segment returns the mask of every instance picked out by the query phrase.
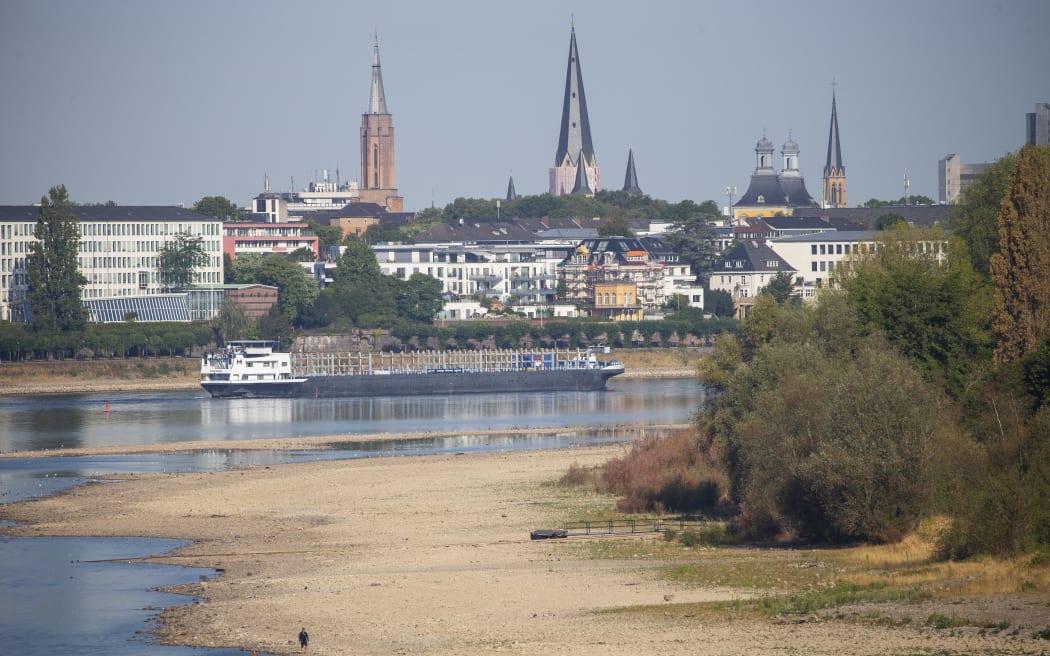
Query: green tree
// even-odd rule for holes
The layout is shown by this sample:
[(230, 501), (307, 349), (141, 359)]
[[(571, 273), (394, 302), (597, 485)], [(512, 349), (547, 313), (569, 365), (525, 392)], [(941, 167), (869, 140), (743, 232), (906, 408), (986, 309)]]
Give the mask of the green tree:
[(714, 290), (704, 287), (704, 307), (705, 311), (715, 316), (722, 317), (733, 317), (735, 313), (732, 296), (728, 291), (722, 290)]
[(303, 315), (303, 324), (312, 327), (323, 327), (347, 321), (359, 327), (372, 327), (391, 324), (397, 317), (397, 297), (401, 283), (397, 278), (383, 275), (374, 252), (366, 242), (357, 236), (347, 236), (346, 245), (333, 273), (333, 283), (324, 289), (310, 308)]
[(303, 309), (311, 305), (318, 296), (318, 289), (316, 283), (299, 264), (289, 261), (286, 257), (276, 254), (242, 254), (234, 260), (234, 282), (241, 284), (263, 284), (278, 287), (278, 304), (281, 311), (289, 321), (294, 323)]
[(336, 284), (348, 283), (368, 285), (377, 281), (383, 275), (374, 251), (365, 241), (353, 235), (346, 238), (346, 246), (338, 261), (338, 265), (333, 273), (333, 279)]
[(702, 364), (701, 379), (720, 390), (698, 419), (716, 452), (721, 453), (732, 483), (732, 494), (743, 510), (742, 521), (753, 533), (768, 535), (787, 530), (808, 539), (834, 542), (856, 540), (893, 541), (908, 531), (929, 507), (929, 482), (924, 463), (951, 431), (951, 417), (943, 395), (878, 335), (866, 335), (840, 295), (828, 294), (811, 304), (778, 306), (770, 297), (760, 297), (737, 337), (720, 337), (715, 357)]
[(234, 261), (229, 253), (223, 252), (223, 284), (229, 284), (233, 283), (235, 278)]
[(702, 281), (706, 281), (719, 254), (717, 243), (717, 232), (712, 223), (717, 221), (717, 216), (706, 213), (692, 215), (683, 219), (676, 219), (664, 236), (664, 242), (690, 264), (692, 272)]
[(798, 300), (794, 288), (794, 278), (790, 272), (782, 271), (777, 273), (761, 291), (761, 293), (769, 294), (775, 299), (778, 304), (783, 305), (793, 298)]
[(902, 223), (906, 224), (907, 223), (905, 219), (901, 214), (894, 212), (880, 215), (875, 221), (874, 228), (879, 231), (887, 229)]
[(312, 262), (316, 261), (317, 257), (313, 250), (310, 247), (302, 246), (287, 254), (287, 258), (293, 262)]
[(319, 246), (323, 247), (339, 245), (343, 239), (343, 233), (341, 227), (329, 225), (322, 225), (313, 219), (308, 219), (306, 224), (310, 232), (317, 236), (319, 241)]
[(444, 217), (447, 222), (452, 223), (462, 219), (495, 218), (497, 213), (495, 200), (477, 199), (459, 197), (444, 208)]
[(1001, 362), (1017, 362), (1034, 350), (1044, 336), (1050, 333), (1050, 146), (1025, 145), (1017, 155), (1015, 170), (1006, 196), (1000, 206), (998, 217), (999, 248), (990, 258), (990, 274), (997, 290), (993, 321), (996, 361)]
[(230, 200), (222, 196), (209, 196), (199, 199), (192, 207), (192, 211), (226, 222), (231, 222), (244, 220), (243, 212)]
[(383, 242), (403, 242), (405, 239), (401, 232), (400, 227), (395, 223), (391, 221), (380, 221), (368, 227), (363, 236), (364, 240), (369, 244), (375, 244)]
[(978, 554), (1014, 554), (1033, 551), (1050, 545), (1050, 506), (1045, 501), (1050, 495), (1050, 407), (1036, 405), (1025, 390), (1027, 373), (1015, 363), (999, 366), (971, 388), (966, 408), (967, 429), (974, 439), (937, 454), (932, 461), (950, 473), (943, 481), (944, 507), (951, 518), (951, 526), (939, 540), (940, 556), (947, 558), (963, 558)]
[(185, 289), (194, 283), (197, 269), (207, 265), (209, 258), (204, 249), (202, 236), (194, 236), (186, 232), (179, 232), (174, 236), (174, 240), (166, 242), (160, 250), (158, 260), (158, 269), (161, 282), (167, 289)]
[[(937, 259), (945, 240), (938, 230), (892, 229), (881, 234), (876, 252), (858, 260), (842, 276), (849, 304), (865, 324), (878, 329), (907, 356), (931, 372), (939, 372), (945, 376), (951, 389), (957, 392), (962, 389), (975, 365), (988, 360), (990, 354), (987, 318), (990, 307), (989, 289), (973, 271), (962, 248), (958, 254), (950, 253), (946, 264)], [(936, 243), (938, 253), (924, 247)]]
[(228, 341), (247, 339), (254, 336), (254, 322), (247, 316), (243, 307), (237, 303), (225, 302), (212, 323), (216, 343), (220, 345)]
[(401, 283), (399, 287), (396, 299), (398, 314), (401, 318), (405, 318), (420, 323), (431, 323), (435, 315), (443, 308), (444, 302), (442, 296), (442, 283), (431, 276), (421, 273), (414, 273), (408, 280)]
[(28, 277), (27, 299), (35, 329), (43, 332), (64, 331), (82, 331), (86, 323), (86, 313), (81, 298), (81, 288), (89, 281), (79, 272), (78, 263), (80, 229), (64, 184), (49, 189), (49, 196), (41, 199), (40, 215), (34, 229), (35, 242), (31, 244), (26, 264)]
[(280, 310), (279, 306), (273, 306), (267, 314), (259, 318), (256, 322), (256, 331), (260, 339), (276, 341), (285, 346), (289, 345), (293, 338), (292, 326), (286, 315)]
[(612, 236), (631, 237), (635, 236), (626, 220), (622, 218), (617, 218), (608, 221), (598, 229), (598, 235), (607, 237)]
[(999, 244), (997, 217), (1001, 203), (1006, 196), (1012, 174), (1016, 166), (1016, 155), (1010, 154), (997, 161), (975, 178), (971, 184), (963, 189), (960, 200), (951, 210), (950, 229), (953, 234), (961, 238), (967, 250), (974, 269), (985, 276), (990, 276), (990, 261), (992, 254), (998, 250)]

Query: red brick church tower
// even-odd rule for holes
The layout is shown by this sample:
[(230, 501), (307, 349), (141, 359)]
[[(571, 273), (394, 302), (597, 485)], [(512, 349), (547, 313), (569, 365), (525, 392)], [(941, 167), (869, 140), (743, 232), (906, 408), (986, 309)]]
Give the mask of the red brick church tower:
[(375, 40), (368, 111), (363, 114), (360, 131), (361, 175), (359, 188), (361, 201), (374, 203), (384, 206), (389, 212), (403, 212), (403, 199), (398, 193), (395, 180), (395, 165), (394, 130), (392, 116), (387, 109), (379, 57), (378, 39)]

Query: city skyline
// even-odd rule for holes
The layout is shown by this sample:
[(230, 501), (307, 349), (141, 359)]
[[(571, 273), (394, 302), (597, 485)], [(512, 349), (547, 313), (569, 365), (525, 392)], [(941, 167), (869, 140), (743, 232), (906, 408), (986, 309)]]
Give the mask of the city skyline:
[(359, 180), (358, 126), (368, 104), (373, 42), (378, 35), (387, 103), (397, 129), (397, 185), (408, 211), (447, 204), (457, 197), (502, 198), (512, 175), (518, 195), (544, 194), (556, 152), (571, 24), (575, 24), (594, 145), (608, 189), (618, 189), (633, 149), (639, 186), (654, 199), (727, 202), (725, 186), (736, 186), (738, 199), (754, 169), (754, 144), (765, 134), (778, 150), (790, 137), (800, 145), (799, 167), (813, 193), (819, 196), (834, 82), (850, 205), (903, 196), (907, 174), (910, 194), (937, 198), (937, 161), (954, 152), (965, 162), (992, 161), (1024, 144), (1026, 111), (1050, 99), (1050, 52), (1043, 45), (1050, 6), (1040, 2), (894, 2), (857, 6), (820, 2), (798, 7), (764, 1), (737, 5), (657, 2), (642, 11), (625, 2), (531, 3), (388, 3), (385, 9), (322, 1), (304, 7), (288, 4), (105, 1), (92, 3), (46, 0), (0, 8), (0, 80), (7, 91), (0, 103), (0, 137), (5, 175), (0, 176), (0, 204), (36, 203), (52, 184), (65, 184), (77, 203), (114, 201), (121, 205), (190, 205), (203, 196), (222, 195), (243, 207), (262, 190), (266, 174), (274, 191), (299, 190), (328, 171), (344, 180)]

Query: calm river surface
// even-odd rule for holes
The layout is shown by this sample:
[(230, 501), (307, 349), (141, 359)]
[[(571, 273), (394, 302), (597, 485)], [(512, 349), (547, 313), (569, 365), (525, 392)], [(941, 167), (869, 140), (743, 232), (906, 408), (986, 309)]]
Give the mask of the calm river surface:
[[(50, 494), (102, 475), (138, 472), (206, 471), (294, 461), (453, 452), (555, 448), (624, 440), (616, 434), (615, 425), (684, 424), (703, 403), (704, 391), (694, 379), (613, 380), (606, 391), (356, 399), (318, 399), (214, 400), (202, 392), (121, 393), (0, 398), (0, 451), (7, 453), (42, 449), (61, 450), (80, 447), (131, 446), (184, 442), (297, 437), (346, 436), (336, 449), (316, 451), (279, 451), (203, 450), (172, 454), (0, 459), (0, 504)], [(155, 592), (155, 588), (195, 579), (212, 572), (170, 566), (109, 562), (171, 551), (178, 542), (132, 538), (4, 538), (0, 529), (0, 643), (28, 656), (62, 653), (160, 656), (244, 654), (237, 650), (190, 649), (157, 645), (147, 638), (156, 614), (146, 608), (193, 601)], [(409, 433), (458, 433), (463, 436), (357, 442), (354, 437)], [(555, 434), (484, 435), (485, 430), (572, 427)]]
[(621, 424), (661, 424), (686, 422), (703, 401), (703, 390), (694, 379), (613, 380), (606, 391), (363, 398), (349, 399), (213, 399), (202, 392), (126, 393), (0, 398), (0, 452), (14, 452), (27, 450), (153, 444), (189, 441), (210, 441), (365, 434), (503, 430), (508, 428), (593, 427)]

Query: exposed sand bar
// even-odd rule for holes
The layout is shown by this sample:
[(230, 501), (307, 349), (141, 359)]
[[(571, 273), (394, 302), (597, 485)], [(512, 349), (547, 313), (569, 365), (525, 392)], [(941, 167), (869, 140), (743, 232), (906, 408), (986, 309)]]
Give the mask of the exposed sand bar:
[[(528, 532), (612, 508), (613, 498), (554, 484), (571, 465), (592, 466), (624, 453), (622, 444), (597, 447), (309, 462), (208, 473), (121, 475), (111, 482), (82, 486), (53, 497), (0, 507), (0, 516), (28, 523), (2, 529), (9, 535), (138, 536), (175, 538), (194, 541), (175, 555), (152, 560), (224, 570), (222, 576), (184, 588), (208, 601), (169, 611), (161, 635), (167, 642), (203, 646), (232, 646), (281, 654), (298, 653), (295, 636), (302, 625), (311, 632), (311, 654), (432, 654), (440, 656), (481, 653), (607, 655), (812, 654), (979, 653), (990, 647), (998, 654), (1031, 653), (1032, 642), (1005, 637), (933, 636), (919, 626), (888, 626), (876, 623), (759, 621), (698, 614), (689, 602), (745, 597), (759, 591), (680, 585), (660, 575), (666, 563), (645, 556), (627, 561), (591, 560), (587, 539), (656, 541), (658, 537), (606, 538), (530, 541)], [(749, 550), (709, 551), (715, 561), (733, 562)], [(645, 615), (617, 613), (614, 608), (655, 606)]]

